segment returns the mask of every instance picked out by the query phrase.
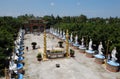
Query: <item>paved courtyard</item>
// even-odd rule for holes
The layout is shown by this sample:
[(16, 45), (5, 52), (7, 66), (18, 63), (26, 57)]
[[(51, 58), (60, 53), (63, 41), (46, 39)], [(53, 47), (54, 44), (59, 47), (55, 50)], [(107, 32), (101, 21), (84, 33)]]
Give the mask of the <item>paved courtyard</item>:
[[(24, 59), (25, 65), (24, 67), (25, 71), (25, 79), (120, 79), (120, 72), (115, 73), (107, 71), (105, 67), (105, 63), (104, 65), (99, 65), (94, 62), (94, 58), (88, 58), (84, 55), (86, 54), (79, 53), (78, 50), (75, 50), (75, 58), (67, 58), (51, 59), (52, 60), (38, 62), (36, 57), (38, 53), (38, 49), (34, 50), (32, 50), (31, 42), (37, 42), (37, 47), (41, 46), (40, 47), (40, 49), (43, 50), (43, 34), (38, 35), (30, 34), (26, 34), (24, 44), (29, 47), (29, 51), (24, 50), (25, 54), (24, 53), (25, 61)], [(53, 48), (58, 46), (57, 43), (59, 40), (60, 39), (54, 38), (53, 40), (53, 36), (52, 36), (49, 34), (47, 34), (47, 47), (49, 48)], [(60, 67), (58, 68), (57, 69), (56, 64), (60, 64)], [(65, 48), (65, 43), (64, 46)], [(71, 46), (70, 48), (72, 48)]]

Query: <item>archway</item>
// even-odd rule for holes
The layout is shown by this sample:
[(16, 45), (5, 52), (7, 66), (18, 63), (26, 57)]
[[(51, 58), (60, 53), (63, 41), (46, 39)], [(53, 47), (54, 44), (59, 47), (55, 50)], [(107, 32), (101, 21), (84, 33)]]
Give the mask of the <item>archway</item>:
[(39, 26), (32, 26), (33, 32), (38, 32), (39, 30)]
[(40, 26), (39, 30), (40, 28), (40, 32), (43, 32), (44, 30), (44, 26)]

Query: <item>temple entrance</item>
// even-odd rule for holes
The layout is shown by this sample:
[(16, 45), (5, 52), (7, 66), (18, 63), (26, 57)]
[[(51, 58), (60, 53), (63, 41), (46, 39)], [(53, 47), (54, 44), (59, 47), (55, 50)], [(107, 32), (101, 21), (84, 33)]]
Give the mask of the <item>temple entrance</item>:
[(43, 32), (44, 30), (44, 26), (40, 26), (39, 30), (40, 28), (40, 32)]
[(32, 29), (33, 27), (33, 32), (38, 32), (39, 31), (38, 27), (39, 29), (39, 26), (33, 26)]
[(25, 32), (28, 33), (32, 33), (35, 32), (33, 33), (38, 32), (43, 32), (44, 30), (44, 28), (46, 25), (44, 21), (45, 20), (42, 20), (38, 18), (34, 18), (29, 20), (27, 20), (29, 21), (24, 23)]
[(26, 27), (26, 33), (30, 33), (30, 27)]

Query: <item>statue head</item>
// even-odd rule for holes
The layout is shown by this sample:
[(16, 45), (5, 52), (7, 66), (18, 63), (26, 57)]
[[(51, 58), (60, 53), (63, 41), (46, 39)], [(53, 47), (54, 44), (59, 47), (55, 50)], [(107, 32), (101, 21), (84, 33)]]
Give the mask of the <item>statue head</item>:
[(114, 47), (114, 50), (116, 50), (116, 47)]
[(92, 39), (89, 40), (92, 41)]
[(100, 42), (100, 45), (102, 45), (102, 42)]

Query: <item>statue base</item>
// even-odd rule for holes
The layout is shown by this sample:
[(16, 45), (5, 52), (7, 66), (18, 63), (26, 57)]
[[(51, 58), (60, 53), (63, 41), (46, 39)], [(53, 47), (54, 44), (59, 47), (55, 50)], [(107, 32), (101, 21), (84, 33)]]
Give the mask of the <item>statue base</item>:
[(73, 47), (73, 44), (72, 43), (68, 44), (72, 47)]
[(106, 69), (112, 72), (118, 72), (119, 70), (119, 65), (120, 67), (119, 63), (117, 63), (112, 61), (108, 61), (106, 64)]
[(95, 57), (95, 62), (98, 64), (104, 64), (104, 59), (96, 58)]
[(94, 56), (94, 51), (90, 50), (86, 50), (85, 53), (86, 51), (86, 56), (90, 58), (94, 58), (93, 54)]
[(20, 73), (24, 74), (25, 70), (21, 69), (20, 70), (19, 68), (18, 73)]
[(90, 58), (94, 58), (93, 54), (89, 53), (86, 53), (86, 56)]
[(95, 57), (95, 62), (98, 64), (103, 64), (104, 62), (105, 56), (98, 54), (93, 56)]
[(77, 50), (78, 50), (78, 47), (74, 46), (72, 47)]
[(75, 50), (76, 48), (78, 51), (79, 47), (78, 49), (79, 45), (80, 44), (73, 44)]
[(23, 79), (23, 74), (19, 73), (18, 75), (18, 79)]
[(85, 49), (79, 49), (80, 54), (81, 53), (85, 53)]
[(73, 46), (73, 41), (72, 43), (69, 39), (69, 45), (72, 46)]

